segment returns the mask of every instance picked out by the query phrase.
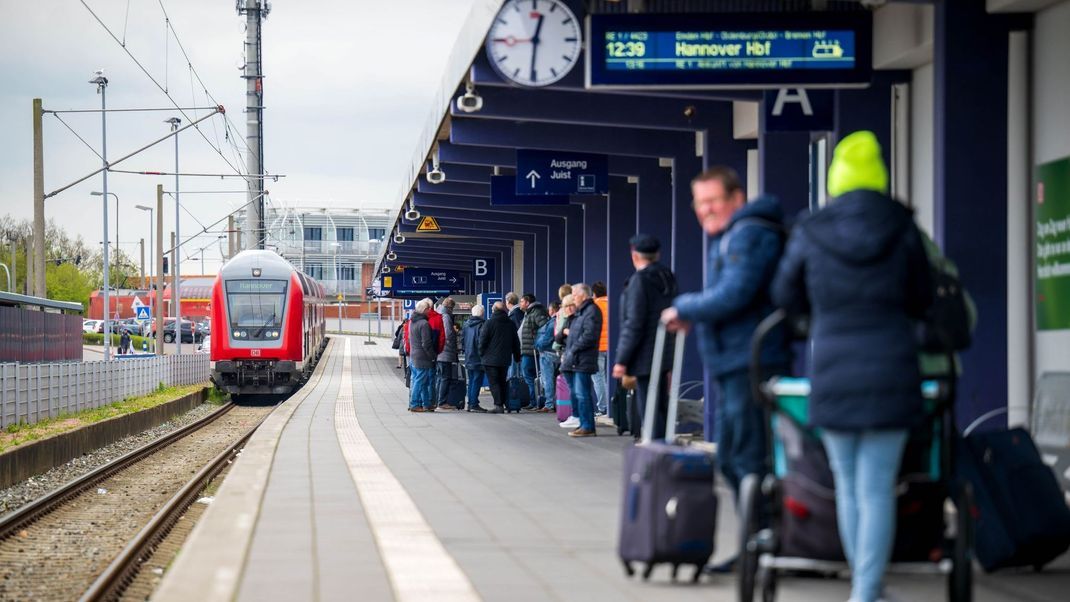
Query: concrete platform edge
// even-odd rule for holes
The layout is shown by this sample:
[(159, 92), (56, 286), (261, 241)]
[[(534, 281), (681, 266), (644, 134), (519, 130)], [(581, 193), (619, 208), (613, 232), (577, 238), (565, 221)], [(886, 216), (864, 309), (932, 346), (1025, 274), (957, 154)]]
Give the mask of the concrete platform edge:
[(181, 601), (196, 600), (204, 602), (232, 600), (236, 595), (262, 500), (279, 440), (283, 430), (298, 406), (306, 399), (322, 375), (323, 362), (336, 345), (332, 340), (321, 357), (314, 375), (299, 392), (278, 407), (263, 423), (246, 445), (237, 461), (219, 489), (214, 500), (193, 530), (172, 566), (165, 575), (158, 590), (151, 598), (155, 601)]

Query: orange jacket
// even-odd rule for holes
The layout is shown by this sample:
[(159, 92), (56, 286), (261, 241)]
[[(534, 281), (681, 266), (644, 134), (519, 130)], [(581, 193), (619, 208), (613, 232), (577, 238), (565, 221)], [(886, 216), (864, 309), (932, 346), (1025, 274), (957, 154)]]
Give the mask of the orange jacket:
[(607, 295), (602, 297), (598, 297), (593, 300), (596, 305), (602, 313), (602, 328), (599, 341), (598, 352), (608, 352), (608, 327), (609, 323), (608, 306), (608, 299)]

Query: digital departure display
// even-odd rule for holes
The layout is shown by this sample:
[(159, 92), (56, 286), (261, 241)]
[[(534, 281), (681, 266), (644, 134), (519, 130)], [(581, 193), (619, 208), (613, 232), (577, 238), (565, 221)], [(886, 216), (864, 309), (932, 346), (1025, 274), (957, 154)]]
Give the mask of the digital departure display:
[(588, 87), (747, 88), (773, 88), (787, 85), (818, 86), (862, 84), (869, 82), (871, 67), (871, 18), (868, 13), (853, 13), (652, 15), (640, 14), (591, 15), (588, 19)]

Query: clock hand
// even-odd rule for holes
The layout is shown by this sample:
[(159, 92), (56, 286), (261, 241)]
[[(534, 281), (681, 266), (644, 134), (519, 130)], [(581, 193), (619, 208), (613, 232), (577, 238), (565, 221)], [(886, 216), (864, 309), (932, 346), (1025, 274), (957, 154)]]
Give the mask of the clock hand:
[(530, 79), (535, 82), (536, 76), (536, 69), (535, 69), (537, 49), (540, 42), (540, 33), (544, 18), (544, 17), (540, 12), (535, 31), (531, 40), (533, 45), (530, 72)]

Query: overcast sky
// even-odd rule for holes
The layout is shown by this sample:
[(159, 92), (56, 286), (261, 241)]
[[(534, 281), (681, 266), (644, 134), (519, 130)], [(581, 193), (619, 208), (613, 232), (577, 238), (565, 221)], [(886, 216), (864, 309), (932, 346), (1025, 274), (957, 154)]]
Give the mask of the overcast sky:
[[(387, 206), (394, 202), (440, 81), (443, 65), (473, 0), (275, 0), (263, 28), (265, 89), (265, 160), (267, 171), (287, 177), (266, 184), (273, 200), (296, 206)], [(0, 0), (0, 213), (32, 219), (32, 98), (41, 97), (47, 110), (99, 108), (101, 99), (88, 81), (95, 70), (103, 67), (110, 82), (107, 93), (108, 108), (172, 107), (168, 99), (100, 25), (79, 0)], [(231, 0), (163, 0), (173, 26), (209, 92), (223, 105), (241, 137), (245, 134), (244, 81), (239, 79), (245, 27)], [(90, 7), (181, 106), (210, 105), (172, 37), (167, 36), (159, 0), (85, 0)], [(45, 189), (48, 193), (97, 169), (101, 161), (53, 115), (44, 116)], [(172, 191), (175, 179), (111, 173), (108, 190), (120, 196), (120, 240), (123, 250), (136, 256), (138, 239), (149, 236), (149, 214), (133, 209), (136, 204), (154, 205), (157, 183)], [(102, 186), (99, 175), (46, 201), (46, 215), (93, 245), (103, 239), (101, 199), (88, 194)], [(222, 120), (216, 117), (201, 124), (207, 141), (191, 129), (179, 136), (181, 172), (234, 173), (213, 147), (218, 143), (229, 161), (242, 168), (225, 138)], [(108, 157), (113, 160), (167, 133), (169, 112), (108, 113)], [(242, 179), (182, 178), (181, 191), (240, 191), (235, 194), (188, 194), (181, 201), (205, 226), (245, 203)], [(125, 162), (116, 169), (173, 171), (174, 147), (170, 140)], [(100, 114), (64, 114), (60, 116), (99, 153), (101, 140)], [(207, 271), (214, 272), (220, 262), (214, 234), (187, 251), (209, 244)], [(173, 203), (165, 201), (165, 231), (174, 230)], [(191, 216), (182, 214), (183, 233), (201, 229)], [(113, 229), (115, 201), (108, 208)], [(184, 272), (200, 271), (191, 264)]]

